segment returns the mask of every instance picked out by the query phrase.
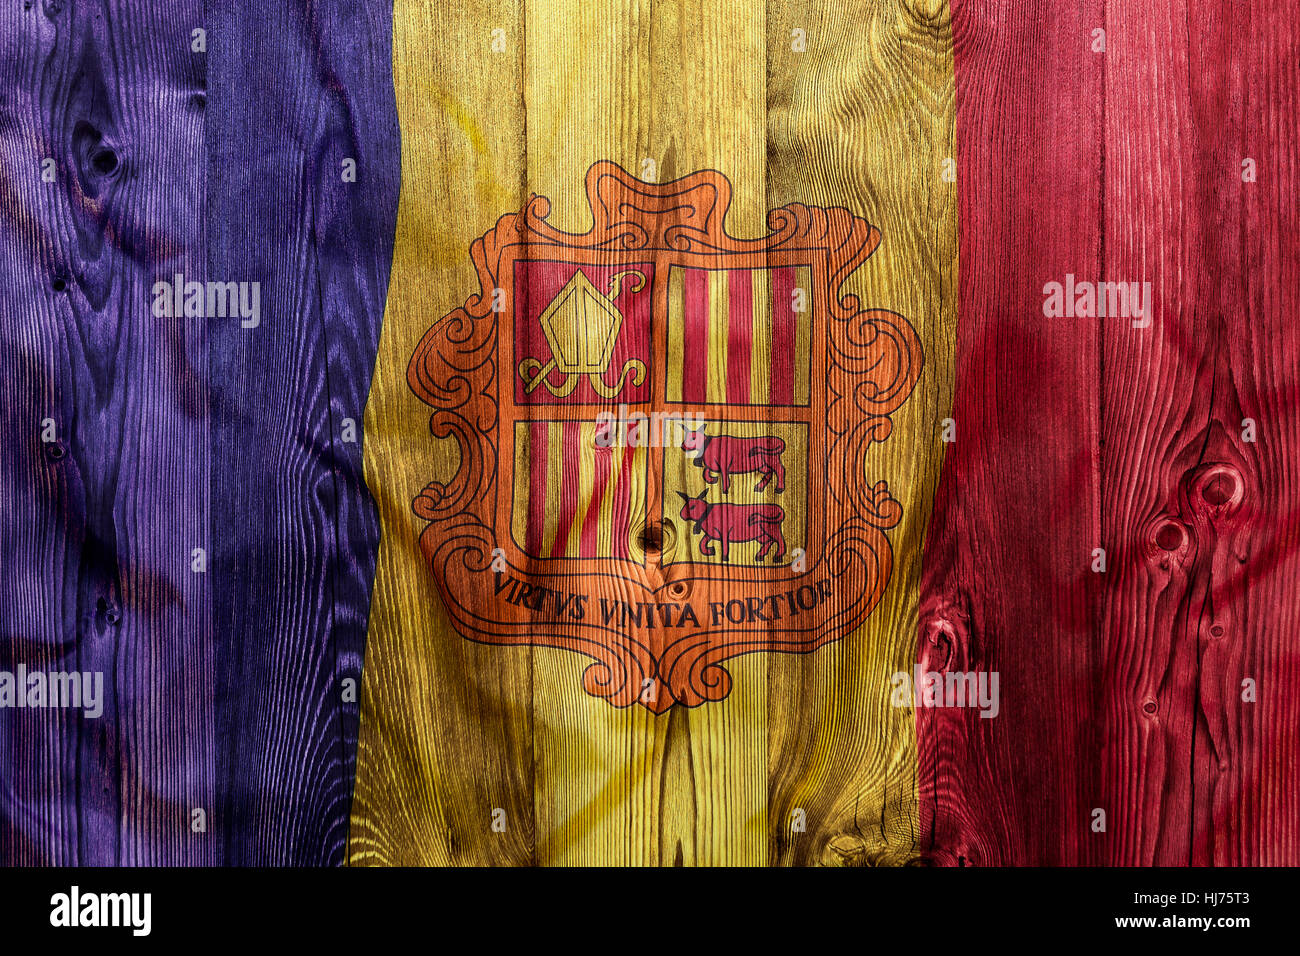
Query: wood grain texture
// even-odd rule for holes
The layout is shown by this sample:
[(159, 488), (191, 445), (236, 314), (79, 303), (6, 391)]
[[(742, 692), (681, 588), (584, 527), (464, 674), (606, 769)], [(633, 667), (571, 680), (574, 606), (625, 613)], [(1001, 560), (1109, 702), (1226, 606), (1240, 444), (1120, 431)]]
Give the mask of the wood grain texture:
[[(997, 720), (941, 710), (918, 714), (924, 852), (935, 863), (1277, 864), (1296, 860), (1294, 796), (1283, 781), (1295, 764), (1294, 488), (1296, 363), (1293, 246), (1297, 36), (1262, 4), (1109, 2), (1069, 9), (954, 2), (962, 231), (956, 444), (948, 455), (927, 552), (919, 660), (931, 668), (999, 670), (1003, 707)], [(1123, 318), (1045, 318), (1042, 287), (1069, 274), (1084, 280), (1151, 282), (1155, 321), (1144, 329)], [(1246, 677), (1259, 683), (1257, 703), (1241, 700)], [(1092, 549), (1106, 551), (1107, 571), (1092, 574)], [(1243, 183), (1242, 160), (1258, 165), (1259, 182)], [(1245, 417), (1258, 423), (1256, 441), (1242, 441)], [(1106, 30), (1105, 52), (1091, 49), (1097, 28)], [(1095, 810), (1106, 811), (1105, 831), (1093, 830)]]
[[(150, 292), (157, 266), (202, 274), (205, 250), (199, 207), (205, 182), (190, 160), (201, 154), (203, 115), (188, 100), (203, 85), (203, 63), (189, 54), (187, 21), (201, 16), (198, 6), (181, 4), (177, 19), (148, 3), (71, 4), (7, 4), (0, 13), (0, 204), (0, 282), (0, 367), (3, 371), (0, 537), (0, 669), (103, 672), (104, 714), (95, 720), (69, 709), (0, 711), (0, 755), (5, 783), (0, 805), (0, 860), (6, 863), (119, 865), (217, 861), (214, 842), (190, 831), (190, 807), (212, 807), (216, 791), (211, 597), (207, 578), (190, 572), (190, 550), (207, 539), (210, 455), (206, 400), (204, 330), (193, 322), (152, 318)], [(42, 420), (54, 420), (58, 441), (42, 443)], [(55, 160), (56, 180), (42, 181), (41, 160)]]
[[(849, 284), (867, 306), (892, 309), (908, 319), (922, 340), (925, 362), (920, 383), (893, 417), (893, 436), (873, 447), (865, 481), (888, 480), (891, 494), (903, 504), (903, 520), (889, 533), (895, 563), (886, 597), (859, 631), (810, 655), (768, 657), (770, 863), (786, 865), (899, 865), (915, 859), (917, 845), (916, 758), (913, 710), (891, 706), (888, 693), (892, 673), (910, 672), (915, 655), (922, 548), (943, 457), (942, 422), (951, 415), (957, 314), (957, 190), (942, 178), (943, 161), (956, 153), (951, 23), (946, 2), (832, 3), (769, 3), (768, 127), (768, 206), (794, 201), (848, 206), (882, 230), (882, 244)], [(789, 828), (794, 808), (805, 809), (807, 831), (795, 834)], [(791, 50), (794, 29), (807, 31), (807, 52)]]
[[(951, 185), (938, 187), (942, 160), (953, 152), (952, 69), (946, 7), (867, 2), (852, 12), (820, 4), (558, 4), (481, 4), (453, 12), (400, 3), (396, 11), (394, 65), (403, 133), (403, 187), (395, 266), (375, 386), (367, 410), (367, 477), (379, 500), (384, 530), (371, 622), (350, 859), (355, 863), (725, 864), (902, 862), (915, 854), (916, 812), (912, 712), (888, 706), (888, 674), (914, 659), (920, 544), (941, 458), (937, 424), (950, 409), (955, 308), (956, 205)], [(702, 168), (720, 169), (736, 187), (727, 230), (738, 237), (762, 234), (768, 208), (792, 201), (847, 206), (884, 228), (887, 240), (847, 290), (908, 317), (923, 336), (928, 378), (895, 423), (894, 448), (876, 452), (868, 480), (888, 479), (907, 516), (894, 532), (895, 576), (881, 608), (862, 632), (802, 660), (753, 655), (730, 662), (734, 687), (724, 703), (655, 716), (642, 707), (617, 710), (582, 691), (583, 658), (559, 651), (481, 646), (467, 642), (451, 627), (414, 543), (419, 527), (409, 502), (429, 480), (447, 480), (457, 465), (455, 448), (428, 438), (428, 410), (416, 402), (405, 380), (406, 363), (428, 324), (476, 291), (468, 244), (533, 192), (549, 197), (555, 226), (580, 233), (592, 223), (581, 184), (590, 165), (604, 158), (662, 183)], [(790, 813), (805, 808), (810, 828), (791, 840)], [(795, 27), (808, 31), (808, 51), (789, 49)], [(493, 29), (502, 29), (505, 49), (492, 53)], [(493, 810), (503, 811), (504, 831), (492, 831)], [(704, 370), (716, 389), (722, 368)]]
[[(458, 463), (454, 442), (431, 439), (428, 411), (406, 384), (407, 363), (425, 329), (438, 316), (461, 303), (475, 279), (467, 243), (527, 198), (524, 184), (523, 12), (515, 2), (450, 5), (403, 2), (394, 5), (393, 76), (402, 135), (402, 190), (396, 229), (393, 270), (373, 386), (366, 410), (366, 481), (374, 493), (383, 527), (367, 642), (357, 776), (348, 855), (351, 864), (526, 864), (535, 861), (533, 724), (529, 692), (534, 677), (530, 651), (472, 645), (452, 631), (418, 545), (420, 527), (410, 503), (429, 479), (450, 479)], [(490, 830), (494, 808), (505, 812), (505, 832)], [(492, 53), (492, 30), (503, 30), (504, 52)]]
[[(223, 5), (122, 0), (23, 0), (0, 9), (0, 668), (103, 672), (105, 713), (0, 709), (0, 863), (321, 865), (1296, 864), (1300, 859), (1297, 553), (1300, 351), (1296, 343), (1300, 32), (1286, 7), (1174, 0), (951, 0), (595, 0)], [(582, 178), (599, 159), (661, 182), (712, 167), (736, 187), (727, 230), (746, 238), (765, 232), (767, 210), (792, 202), (847, 207), (880, 228), (884, 241), (844, 290), (908, 318), (925, 348), (924, 376), (866, 465), (903, 505), (889, 590), (863, 628), (808, 656), (748, 655), (729, 663), (734, 688), (721, 704), (617, 709), (583, 691), (584, 658), (554, 649), (476, 645), (454, 631), (421, 554), (413, 497), (458, 467), (455, 444), (429, 435), (429, 410), (407, 385), (407, 363), (426, 329), (477, 289), (467, 246), (535, 193), (551, 197), (553, 224), (580, 233), (591, 224)], [(889, 676), (911, 668), (998, 672), (1000, 715), (891, 706)], [(153, 283), (172, 277), (261, 283), (261, 323), (152, 315)], [(1042, 288), (1066, 280), (1151, 282), (1154, 322), (1044, 316)], [(745, 364), (734, 356), (699, 370), (708, 395)], [(207, 572), (191, 571), (192, 549), (206, 549)], [(207, 29), (207, 52), (190, 49), (195, 27)]]
[[(554, 197), (552, 219), (566, 229), (585, 230), (590, 216), (579, 184), (592, 162), (609, 158), (642, 177), (650, 160), (656, 181), (665, 182), (706, 167), (723, 171), (736, 187), (726, 224), (733, 236), (761, 235), (764, 231), (765, 47), (763, 4), (741, 0), (704, 4), (602, 4), (567, 2), (528, 5), (528, 163), (530, 190)], [(734, 687), (724, 707), (676, 708), (658, 718), (638, 707), (618, 711), (582, 692), (580, 676), (585, 663), (571, 654), (535, 651), (534, 713), (539, 862), (578, 865), (755, 865), (766, 861), (766, 691), (760, 654), (729, 662)], [(705, 371), (715, 382), (723, 370), (720, 362)]]
[[(206, 208), (209, 275), (261, 282), (263, 318), (259, 328), (214, 322), (209, 335), (213, 461), (211, 579), (217, 635), (219, 812), (226, 863), (234, 865), (323, 865), (343, 862), (354, 769), (359, 700), (345, 700), (345, 679), (359, 684), (379, 531), (376, 510), (363, 481), (361, 427), (385, 301), (398, 196), (400, 142), (391, 82), (389, 6), (381, 3), (312, 7), (282, 2), (211, 12), (206, 148), (210, 172)], [(344, 181), (343, 160), (356, 160), (356, 182)], [(358, 437), (348, 440), (348, 419)]]
[[(1104, 793), (1112, 814), (1104, 862), (1130, 865), (1294, 865), (1300, 858), (1293, 779), (1297, 756), (1296, 644), (1295, 465), (1300, 436), (1294, 401), (1300, 378), (1300, 334), (1295, 329), (1297, 246), (1291, 235), (1295, 214), (1298, 27), (1270, 5), (1112, 3), (1107, 4), (1108, 52), (1105, 61), (1105, 265), (1107, 273), (1151, 280), (1158, 322), (1149, 330), (1106, 324), (1101, 382), (1103, 533), (1116, 558), (1116, 576), (1108, 582), (1101, 627), (1107, 651)], [(1242, 182), (1242, 161), (1249, 156), (1257, 164), (1258, 182)], [(1257, 682), (1256, 702), (1242, 701), (1242, 682)], [(1245, 418), (1256, 421), (1257, 441), (1242, 441)]]
[[(6, 292), (0, 304), (2, 455), (0, 459), (0, 669), (102, 671), (108, 698), (101, 719), (61, 710), (0, 711), (0, 861), (9, 864), (318, 864), (341, 861), (352, 777), (357, 705), (343, 705), (340, 679), (359, 676), (378, 526), (360, 474), (360, 448), (340, 443), (342, 417), (361, 417), (382, 309), (397, 196), (397, 133), (390, 81), (386, 6), (309, 14), (278, 6), (216, 10), (197, 4), (45, 2), (7, 4), (0, 14), (0, 265)], [(262, 323), (246, 330), (238, 318), (156, 317), (153, 284), (178, 272), (188, 281), (261, 282)], [(358, 184), (340, 181), (341, 157), (358, 159)], [(207, 52), (191, 48), (196, 28), (207, 29)], [(41, 179), (43, 157), (55, 160), (55, 182)], [(57, 443), (39, 438), (46, 418), (55, 422)], [(206, 551), (206, 572), (191, 569), (195, 548)], [(204, 811), (206, 828), (195, 832), (193, 811)]]
[(1096, 272), (1101, 263), (1101, 65), (1087, 44), (1101, 4), (1062, 9), (1057, 5), (953, 3), (960, 242), (960, 296), (954, 410), (956, 441), (949, 446), (926, 547), (917, 661), (929, 671), (995, 671), (1000, 674), (1001, 708), (997, 719), (981, 719), (975, 710), (921, 708), (917, 713), (922, 851), (930, 862), (952, 865), (1014, 863), (1070, 864), (1100, 862), (1100, 846), (1085, 840), (1100, 782), (1097, 685), (1104, 660), (1097, 632), (1102, 584), (1089, 570), (1092, 549), (1100, 546), (1098, 375), (1100, 332), (1095, 322), (1043, 318), (1043, 283)]

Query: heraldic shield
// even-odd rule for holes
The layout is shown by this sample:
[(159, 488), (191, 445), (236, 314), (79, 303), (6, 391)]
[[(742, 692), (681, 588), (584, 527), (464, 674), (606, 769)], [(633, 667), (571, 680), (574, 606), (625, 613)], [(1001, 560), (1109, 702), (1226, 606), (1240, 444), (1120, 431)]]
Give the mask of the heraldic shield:
[(584, 689), (618, 707), (639, 703), (655, 712), (722, 699), (731, 691), (725, 660), (757, 651), (805, 653), (852, 633), (880, 601), (893, 561), (886, 531), (901, 520), (901, 506), (866, 469), (866, 451), (891, 433), (890, 415), (911, 393), (923, 365), (920, 341), (903, 316), (860, 306), (840, 286), (882, 241), (878, 230), (846, 209), (791, 204), (768, 213), (768, 236), (735, 239), (723, 228), (732, 186), (723, 174), (707, 169), (663, 185), (640, 181), (612, 162), (598, 162), (585, 177), (594, 225), (585, 235), (562, 232), (548, 223), (549, 201), (537, 196), (470, 246), (481, 289), (426, 332), (408, 365), (409, 386), (430, 407), (432, 436), (456, 440), (461, 458), (455, 477), (427, 485), (412, 505), (427, 524), (419, 543), (459, 633), (481, 643), (554, 647), (590, 657)]

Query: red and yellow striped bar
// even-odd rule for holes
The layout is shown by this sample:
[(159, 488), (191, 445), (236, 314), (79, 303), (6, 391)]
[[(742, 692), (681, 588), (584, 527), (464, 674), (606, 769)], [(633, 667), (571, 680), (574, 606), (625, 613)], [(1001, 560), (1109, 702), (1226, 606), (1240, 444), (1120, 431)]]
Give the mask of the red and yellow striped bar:
[(669, 275), (667, 399), (670, 403), (799, 406), (809, 403), (813, 293), (810, 270), (805, 267), (776, 267), (764, 269), (707, 269), (674, 266)]
[(598, 445), (598, 425), (594, 422), (564, 421), (515, 422), (515, 450), (513, 530), (516, 545), (535, 558), (632, 558), (631, 519), (644, 510), (648, 449), (626, 444)]

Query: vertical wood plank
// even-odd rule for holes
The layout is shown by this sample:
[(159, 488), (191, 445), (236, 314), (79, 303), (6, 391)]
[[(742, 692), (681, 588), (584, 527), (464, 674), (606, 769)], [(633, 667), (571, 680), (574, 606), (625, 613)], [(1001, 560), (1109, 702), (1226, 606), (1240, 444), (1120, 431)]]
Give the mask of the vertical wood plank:
[[(651, 162), (660, 183), (708, 167), (729, 175), (736, 190), (727, 225), (735, 235), (760, 235), (765, 224), (764, 6), (743, 0), (713, 0), (700, 4), (663, 3), (597, 4), (564, 1), (528, 6), (526, 58), (529, 190), (552, 199), (551, 221), (564, 229), (583, 232), (590, 222), (582, 181), (590, 165), (609, 158), (640, 177)], [(583, 692), (580, 676), (587, 661), (560, 651), (536, 650), (533, 701), (537, 754), (536, 783), (539, 862), (562, 864), (755, 864), (765, 862), (766, 702), (762, 661), (753, 657), (730, 663), (734, 688), (724, 707), (676, 708), (659, 718), (638, 706), (619, 711)]]
[[(785, 0), (769, 3), (769, 196), (771, 208), (791, 202), (846, 206), (881, 230), (884, 241), (844, 290), (859, 294), (864, 307), (893, 309), (911, 322), (923, 342), (925, 361), (921, 382), (893, 417), (893, 434), (870, 453), (868, 481), (887, 480), (891, 494), (903, 504), (904, 518), (888, 535), (895, 555), (891, 582), (882, 601), (860, 631), (807, 656), (774, 655), (769, 659), (770, 835), (774, 863), (899, 864), (916, 857), (917, 831), (915, 730), (912, 709), (890, 706), (891, 674), (913, 670), (922, 546), (943, 456), (940, 422), (950, 415), (956, 326), (957, 186), (941, 180), (944, 159), (955, 155), (951, 25), (946, 2), (858, 2), (851, 5)], [(805, 811), (807, 832), (791, 832), (795, 808)], [(795, 29), (804, 31), (807, 52), (795, 52)]]
[(1095, 273), (1102, 264), (1102, 58), (1090, 51), (1091, 31), (1103, 23), (1100, 1), (1067, 8), (1039, 3), (954, 3), (960, 251), (959, 315), (954, 412), (957, 440), (948, 448), (924, 559), (918, 662), (927, 671), (988, 671), (1000, 674), (1000, 716), (981, 719), (977, 710), (921, 708), (917, 713), (922, 850), (927, 861), (955, 865), (1100, 863), (1103, 842), (1090, 838), (1090, 811), (1101, 804), (1099, 681), (1105, 664), (1098, 638), (1103, 576), (1091, 573), (1092, 550), (1101, 546), (1099, 431), (1100, 328), (1096, 320), (1044, 318), (1044, 283)]
[[(521, 4), (494, 0), (449, 6), (401, 0), (395, 6), (392, 66), (402, 137), (402, 193), (397, 219), (392, 278), (374, 380), (366, 410), (366, 479), (375, 496), (383, 531), (372, 603), (363, 684), (362, 718), (348, 860), (359, 865), (526, 864), (534, 861), (532, 670), (530, 650), (483, 646), (464, 640), (450, 624), (417, 542), (423, 523), (410, 504), (428, 481), (449, 479), (458, 464), (454, 440), (436, 441), (429, 434), (429, 410), (408, 387), (406, 373), (411, 354), (429, 325), (478, 290), (467, 247), (505, 212), (520, 209), (525, 197), (523, 63), (525, 40)], [(492, 831), (493, 810), (502, 810), (505, 830)], [(492, 52), (493, 30), (501, 30), (502, 52)]]
[[(1152, 282), (1159, 319), (1145, 330), (1122, 320), (1105, 323), (1100, 398), (1103, 411), (1103, 533), (1114, 558), (1113, 583), (1107, 590), (1104, 633), (1109, 653), (1105, 687), (1107, 725), (1105, 774), (1112, 833), (1107, 838), (1108, 861), (1169, 865), (1189, 864), (1194, 792), (1198, 657), (1206, 597), (1197, 567), (1211, 541), (1198, 541), (1196, 531), (1211, 531), (1179, 503), (1190, 489), (1187, 509), (1198, 509), (1204, 500), (1190, 487), (1204, 451), (1218, 458), (1210, 405), (1218, 372), (1215, 354), (1200, 345), (1223, 318), (1215, 287), (1229, 276), (1202, 273), (1202, 259), (1214, 244), (1199, 233), (1182, 238), (1184, 216), (1195, 215), (1200, 164), (1182, 148), (1181, 137), (1194, 126), (1185, 4), (1135, 10), (1113, 5), (1107, 8), (1106, 107), (1105, 278)], [(1224, 163), (1220, 149), (1210, 162)]]
[[(1265, 439), (1239, 451), (1246, 459), (1245, 514), (1227, 531), (1214, 567), (1212, 601), (1228, 611), (1211, 624), (1210, 639), (1242, 637), (1206, 649), (1207, 667), (1221, 682), (1202, 681), (1204, 709), (1236, 718), (1219, 725), (1214, 750), (1240, 753), (1212, 788), (1203, 848), (1194, 856), (1220, 866), (1300, 864), (1300, 793), (1294, 785), (1294, 769), (1300, 762), (1300, 658), (1293, 635), (1300, 633), (1300, 607), (1294, 586), (1300, 571), (1297, 459), (1300, 439), (1300, 350), (1294, 318), (1300, 310), (1300, 256), (1296, 255), (1297, 192), (1300, 188), (1300, 139), (1295, 118), (1300, 115), (1300, 24), (1293, 16), (1280, 23), (1276, 6), (1252, 1), (1238, 17), (1225, 18), (1218, 31), (1231, 24), (1231, 43), (1241, 64), (1229, 97), (1240, 102), (1240, 136), (1221, 147), (1225, 161), (1240, 171), (1243, 159), (1250, 157), (1263, 172), (1251, 186), (1228, 179), (1219, 188), (1242, 190), (1236, 246), (1220, 246), (1219, 262), (1239, 270), (1241, 299), (1224, 310), (1234, 321), (1225, 337), (1230, 350), (1235, 404), (1265, 430)], [(1254, 716), (1238, 703), (1246, 676), (1260, 685)], [(1225, 402), (1226, 433), (1241, 438), (1235, 407)], [(1255, 540), (1245, 574), (1236, 571), (1244, 542)], [(1209, 68), (1211, 55), (1199, 59)]]
[[(214, 791), (211, 603), (208, 579), (190, 571), (190, 548), (206, 543), (208, 529), (209, 426), (203, 368), (207, 348), (201, 323), (151, 314), (151, 289), (158, 273), (204, 274), (204, 238), (201, 225), (203, 113), (189, 99), (204, 84), (204, 59), (190, 55), (187, 22), (200, 19), (200, 7), (183, 3), (166, 12), (151, 3), (7, 4), (0, 16), (0, 278), (7, 292), (0, 300), (0, 440), (6, 451), (0, 458), (0, 669), (95, 672), (103, 676), (103, 716), (61, 709), (0, 710), (0, 761), (5, 779), (0, 814), (0, 859), (8, 864), (125, 865), (215, 862), (215, 845), (190, 831), (190, 807), (212, 807)], [(49, 418), (58, 440), (41, 442), (42, 420)], [(53, 159), (54, 182), (41, 180), (44, 158)]]
[[(261, 324), (215, 319), (210, 324), (213, 433), (212, 578), (216, 611), (220, 795), (218, 820), (226, 863), (241, 865), (336, 865), (344, 859), (359, 707), (344, 697), (344, 679), (359, 680), (378, 531), (375, 509), (362, 480), (360, 428), (383, 313), (397, 201), (399, 141), (390, 80), (388, 6), (377, 2), (345, 10), (276, 2), (252, 8), (209, 9), (209, 95), (206, 146), (211, 175), (206, 206), (209, 275), (221, 281), (261, 282)], [(356, 182), (344, 181), (343, 160), (356, 160)], [(358, 437), (348, 442), (348, 418)]]
[[(1276, 29), (1274, 9), (1247, 3), (1227, 12), (1211, 4), (1114, 2), (1107, 6), (1105, 258), (1107, 277), (1152, 282), (1155, 322), (1146, 329), (1107, 319), (1103, 371), (1105, 532), (1119, 560), (1103, 619), (1108, 650), (1106, 784), (1113, 817), (1106, 862), (1128, 865), (1261, 865), (1296, 861), (1292, 788), (1283, 782), (1295, 760), (1294, 641), (1297, 612), (1288, 583), (1294, 579), (1295, 454), (1299, 438), (1294, 412), (1298, 336), (1293, 323), (1296, 257), (1283, 252), (1294, 211), (1295, 141), (1297, 39), (1294, 28)], [(1260, 172), (1257, 183), (1242, 182), (1244, 158), (1252, 158)], [(1245, 418), (1256, 421), (1257, 440), (1242, 441)], [(1242, 700), (1246, 678), (1259, 685), (1254, 703)]]

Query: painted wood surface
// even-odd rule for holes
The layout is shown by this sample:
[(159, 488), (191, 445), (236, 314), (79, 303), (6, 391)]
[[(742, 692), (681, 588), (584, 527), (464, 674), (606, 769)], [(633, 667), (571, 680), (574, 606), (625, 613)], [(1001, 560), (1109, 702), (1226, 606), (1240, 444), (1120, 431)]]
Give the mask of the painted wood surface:
[(954, 52), (957, 87), (957, 183), (960, 200), (960, 292), (954, 412), (956, 439), (949, 447), (926, 549), (917, 661), (928, 671), (998, 671), (1002, 706), (998, 718), (980, 718), (976, 710), (917, 709), (921, 847), (931, 862), (954, 865), (1008, 862), (1097, 863), (1081, 853), (1100, 774), (1095, 691), (1103, 661), (1096, 634), (1102, 583), (1089, 570), (1092, 548), (1099, 546), (1097, 373), (1100, 331), (1095, 323), (1043, 319), (1041, 290), (1046, 281), (1097, 271), (1101, 252), (1100, 64), (1086, 42), (1098, 10), (1032, 11), (1011, 3), (954, 5)]
[[(995, 721), (953, 710), (918, 713), (923, 854), (932, 862), (955, 864), (1277, 864), (1297, 861), (1295, 796), (1285, 782), (1296, 762), (1294, 489), (1296, 364), (1295, 300), (1296, 32), (1267, 5), (1111, 2), (1067, 10), (1055, 5), (954, 3), (962, 244), (956, 442), (949, 451), (927, 551), (918, 659), (928, 667), (1000, 671), (1003, 711)], [(1044, 318), (1042, 286), (1066, 277), (1152, 282), (1155, 321), (1146, 329), (1120, 318)], [(1092, 572), (1094, 548), (1106, 550), (1105, 573)], [(1247, 678), (1259, 685), (1253, 703), (1242, 699)], [(1257, 181), (1242, 181), (1247, 158), (1258, 168)], [(1096, 29), (1105, 30), (1105, 52), (1094, 51)]]
[[(904, 509), (901, 523), (889, 533), (894, 555), (893, 577), (883, 600), (859, 632), (808, 656), (769, 655), (769, 859), (771, 865), (902, 865), (917, 858), (916, 750), (913, 711), (892, 706), (888, 693), (893, 673), (912, 670), (923, 550), (943, 454), (942, 423), (953, 414), (953, 355), (957, 330), (957, 186), (943, 178), (944, 161), (954, 155), (953, 44), (948, 4), (931, 2), (839, 4), (769, 3), (768, 206), (794, 201), (848, 206), (882, 229), (882, 244), (851, 283), (865, 304), (893, 309), (908, 318), (922, 340), (925, 359), (921, 380), (909, 399), (893, 416), (893, 433), (872, 449), (867, 481), (884, 479)], [(793, 834), (790, 822), (796, 807), (806, 812), (807, 832)], [(808, 52), (792, 52), (793, 30), (807, 30)]]
[(390, 69), (390, 8), (381, 2), (305, 8), (289, 3), (225, 9), (211, 19), (209, 122), (205, 140), (209, 177), (206, 206), (209, 273), (262, 281), (264, 318), (258, 329), (218, 323), (211, 329), (213, 602), (218, 643), (218, 779), (225, 863), (236, 865), (317, 865), (342, 863), (353, 779), (362, 663), (379, 530), (375, 507), (363, 480), (362, 422), (390, 272), (399, 180), (399, 140)]
[[(955, 309), (956, 204), (951, 186), (936, 190), (943, 158), (952, 154), (952, 72), (946, 8), (866, 3), (852, 18), (830, 5), (549, 3), (545, 5), (477, 5), (453, 11), (399, 3), (395, 18), (394, 70), (403, 134), (404, 185), (393, 282), (367, 421), (367, 477), (379, 500), (384, 531), (370, 632), (350, 860), (355, 863), (746, 864), (907, 860), (916, 845), (912, 712), (887, 705), (888, 672), (907, 668), (914, 654), (920, 547), (941, 453), (935, 422), (949, 414)], [(534, 192), (549, 197), (556, 226), (581, 233), (591, 222), (581, 184), (589, 166), (604, 158), (663, 182), (706, 167), (724, 171), (736, 188), (727, 228), (739, 237), (762, 234), (768, 208), (795, 201), (850, 207), (883, 230), (885, 242), (849, 286), (867, 302), (908, 316), (921, 334), (931, 373), (895, 421), (895, 433), (870, 462), (904, 505), (892, 585), (862, 633), (799, 660), (758, 654), (729, 663), (734, 686), (725, 703), (654, 716), (642, 707), (617, 710), (581, 690), (582, 659), (560, 652), (468, 644), (450, 625), (417, 550), (410, 501), (430, 479), (449, 479), (457, 452), (428, 437), (428, 414), (406, 384), (406, 363), (428, 324), (477, 289), (467, 253), (469, 242)], [(804, 810), (808, 829), (792, 834), (794, 810)], [(808, 49), (794, 50), (794, 30), (805, 31)], [(930, 105), (920, 118), (912, 107), (918, 98)]]
[[(207, 416), (206, 349), (201, 325), (181, 319), (154, 319), (150, 291), (158, 268), (202, 275), (205, 253), (200, 207), (205, 182), (192, 160), (202, 152), (203, 112), (190, 98), (203, 88), (203, 60), (190, 54), (187, 26), (152, 4), (123, 4), (110, 29), (98, 7), (9, 3), (0, 14), (3, 88), (3, 296), (0, 300), (4, 433), (0, 669), (103, 672), (104, 712), (96, 720), (66, 709), (0, 711), (4, 779), (0, 853), (5, 862), (107, 865), (217, 860), (213, 842), (190, 831), (189, 811), (215, 802), (213, 628), (209, 578), (190, 572), (191, 548), (204, 546), (209, 527), (210, 421)], [(54, 182), (42, 181), (42, 159), (53, 158)], [(53, 421), (55, 440), (41, 440), (45, 419)]]
[[(1109, 273), (1150, 278), (1161, 320), (1150, 338), (1113, 324), (1102, 330), (1102, 531), (1118, 572), (1106, 589), (1101, 634), (1106, 647), (1103, 791), (1114, 811), (1103, 862), (1121, 864), (1268, 865), (1300, 863), (1294, 778), (1300, 708), (1295, 692), (1300, 655), (1294, 545), (1300, 424), (1294, 410), (1300, 379), (1300, 335), (1295, 322), (1300, 245), (1295, 241), (1300, 34), (1279, 7), (1257, 2), (1226, 8), (1193, 3), (1159, 6), (1129, 2), (1107, 5), (1108, 51), (1105, 66), (1105, 266)], [(1242, 182), (1246, 158), (1255, 166), (1257, 181)], [(1243, 681), (1258, 685), (1250, 700), (1243, 700)]]
[[(930, 0), (470, 3), (230, 6), (25, 0), (0, 9), (0, 668), (101, 671), (107, 684), (102, 718), (59, 710), (0, 710), (0, 864), (1276, 864), (1297, 862), (1297, 496), (1296, 197), (1300, 53), (1294, 19), (1276, 5), (1116, 0)], [(889, 590), (861, 630), (808, 656), (751, 655), (731, 663), (732, 695), (696, 709), (615, 709), (581, 690), (582, 660), (559, 651), (474, 645), (452, 629), (420, 552), (412, 498), (458, 463), (405, 378), (419, 336), (475, 288), (468, 243), (536, 193), (550, 197), (557, 226), (588, 227), (582, 175), (601, 158), (664, 181), (705, 167), (724, 171), (736, 187), (729, 231), (757, 236), (769, 209), (791, 202), (846, 206), (880, 228), (884, 241), (847, 289), (912, 321), (925, 347), (925, 375), (868, 464), (903, 505)], [(1000, 715), (891, 706), (890, 676), (912, 667), (999, 673)], [(179, 272), (191, 280), (260, 282), (261, 323), (153, 315), (152, 284)], [(1044, 316), (1043, 285), (1064, 279), (1152, 282), (1154, 322)]]
[[(0, 862), (33, 864), (320, 864), (341, 862), (353, 773), (357, 704), (344, 704), (340, 681), (360, 674), (378, 525), (361, 477), (361, 448), (342, 441), (342, 419), (361, 418), (382, 313), (396, 207), (398, 142), (391, 88), (387, 6), (307, 13), (287, 4), (218, 11), (193, 4), (44, 2), (7, 5), (0, 14), (0, 186), (2, 424), (0, 558), (0, 669), (102, 671), (108, 703), (98, 720), (60, 709), (0, 712)], [(239, 318), (156, 317), (153, 284), (179, 273), (188, 281), (261, 282), (261, 324), (244, 329)], [(357, 184), (341, 181), (344, 156), (360, 164)], [(45, 157), (54, 160), (55, 180), (41, 180)], [(42, 442), (45, 419), (51, 419), (58, 440)], [(195, 548), (205, 551), (206, 571), (194, 570)]]
[[(373, 490), (383, 528), (367, 640), (357, 776), (348, 850), (350, 863), (441, 863), (500, 864), (532, 860), (532, 721), (526, 690), (531, 682), (531, 661), (526, 651), (493, 655), (434, 626), (442, 613), (432, 577), (422, 565), (412, 499), (430, 478), (449, 478), (456, 466), (454, 446), (431, 441), (426, 408), (405, 383), (408, 359), (428, 323), (464, 298), (460, 291), (474, 280), (464, 235), (494, 221), (500, 210), (519, 209), (525, 198), (522, 143), (523, 107), (518, 49), (522, 34), (521, 10), (514, 6), (400, 3), (394, 6), (392, 65), (398, 115), (403, 128), (402, 184), (388, 300), (366, 417), (366, 481)], [(489, 828), (491, 808), (499, 808), (520, 825), (496, 835)], [(491, 30), (501, 29), (513, 54), (490, 54)]]

